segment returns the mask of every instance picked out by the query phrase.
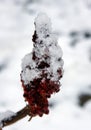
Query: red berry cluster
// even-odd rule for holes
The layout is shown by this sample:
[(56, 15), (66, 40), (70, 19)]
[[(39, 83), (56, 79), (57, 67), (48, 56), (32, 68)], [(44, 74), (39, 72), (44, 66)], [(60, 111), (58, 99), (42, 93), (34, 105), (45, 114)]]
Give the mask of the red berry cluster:
[(49, 80), (50, 79), (46, 79), (46, 80), (42, 82), (42, 79), (34, 79), (32, 83), (33, 85), (35, 87), (32, 87), (32, 85), (29, 85), (25, 86), (22, 81), (22, 85), (24, 89), (24, 96), (26, 100), (26, 102), (27, 100), (29, 104), (31, 109), (31, 113), (33, 116), (37, 115), (42, 116), (43, 114), (47, 114), (49, 113), (48, 106), (48, 99), (51, 95), (53, 92), (58, 92), (59, 90), (59, 84)]
[[(60, 89), (60, 84), (59, 80), (62, 76), (62, 72), (61, 68), (58, 68), (57, 72), (58, 74), (59, 79), (56, 81), (51, 80), (51, 77), (53, 77), (53, 74), (48, 71), (47, 72), (47, 68), (50, 68), (50, 62), (48, 62), (50, 58), (50, 56), (46, 54), (46, 55), (43, 56), (43, 61), (40, 59), (39, 58), (36, 54), (34, 50), (33, 49), (32, 56), (32, 60), (35, 61), (37, 67), (36, 68), (41, 72), (39, 77), (38, 78), (34, 78), (32, 82), (31, 80), (30, 83), (26, 84), (25, 85), (23, 80), (22, 79), (22, 75), (21, 78), (22, 84), (24, 91), (24, 97), (26, 101), (28, 101), (31, 111), (32, 116), (38, 115), (41, 116), (44, 114), (48, 114), (49, 112), (48, 106), (49, 106), (48, 102), (48, 98), (50, 98), (52, 94), (59, 91)], [(36, 43), (37, 44), (41, 44), (41, 41), (38, 43), (37, 42), (38, 37), (36, 33), (36, 30), (33, 36), (34, 47), (36, 47)], [(31, 66), (27, 66), (25, 67), (31, 70)], [(48, 37), (47, 35), (46, 37)], [(31, 74), (32, 76), (32, 73)]]

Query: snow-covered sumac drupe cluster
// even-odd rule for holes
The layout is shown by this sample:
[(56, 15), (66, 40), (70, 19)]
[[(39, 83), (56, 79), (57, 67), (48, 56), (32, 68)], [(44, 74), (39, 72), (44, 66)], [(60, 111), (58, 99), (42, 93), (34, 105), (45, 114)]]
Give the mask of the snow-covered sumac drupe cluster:
[(60, 46), (58, 46), (57, 40), (55, 36), (52, 32), (50, 19), (45, 14), (41, 13), (43, 14), (39, 14), (35, 20), (35, 31), (32, 39), (33, 43), (33, 51), (25, 56), (22, 61), (22, 65), (21, 78), (22, 84), (24, 91), (24, 95), (25, 99), (28, 103), (30, 107), (30, 109), (32, 116), (38, 115), (41, 116), (44, 114), (48, 114), (49, 113), (48, 104), (48, 98), (52, 97), (51, 96), (51, 94), (58, 92), (60, 89), (60, 84), (59, 80), (60, 80), (63, 74), (63, 67), (62, 52)]

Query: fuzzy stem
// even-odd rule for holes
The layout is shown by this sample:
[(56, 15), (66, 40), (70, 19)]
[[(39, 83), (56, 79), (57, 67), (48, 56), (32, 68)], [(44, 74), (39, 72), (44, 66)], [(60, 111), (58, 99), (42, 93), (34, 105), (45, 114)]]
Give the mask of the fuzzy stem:
[[(27, 116), (28, 115), (30, 115), (32, 119), (32, 117), (30, 112), (30, 108), (28, 104), (27, 106), (26, 106), (22, 109), (20, 111), (16, 112), (16, 114), (7, 119), (5, 119), (1, 121), (2, 125), (2, 128), (6, 126), (12, 125), (14, 123)], [(1, 127), (0, 130), (2, 130)]]

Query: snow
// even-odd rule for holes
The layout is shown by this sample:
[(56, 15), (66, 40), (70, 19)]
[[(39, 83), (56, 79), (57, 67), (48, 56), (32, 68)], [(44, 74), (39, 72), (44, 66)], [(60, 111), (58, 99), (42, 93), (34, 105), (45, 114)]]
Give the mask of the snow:
[[(36, 71), (36, 65), (34, 61), (32, 59), (32, 53), (26, 55), (25, 56), (22, 60), (22, 71), (21, 75), (22, 79), (24, 81), (24, 85), (25, 84), (31, 83), (29, 82), (33, 80), (33, 79), (38, 77), (39, 75), (38, 68)], [(31, 65), (31, 71), (29, 68)], [(26, 69), (26, 67), (27, 67), (27, 68)]]
[(0, 127), (2, 127), (3, 126), (2, 121), (5, 120), (10, 119), (13, 115), (14, 117), (15, 113), (11, 111), (8, 111), (0, 113)]
[[(17, 111), (25, 106), (25, 104), (23, 96), (23, 92), (20, 81), (21, 64), (21, 60), (26, 54), (31, 52), (33, 47), (31, 41), (31, 37), (34, 31), (34, 20), (39, 12), (44, 12), (48, 15), (52, 22), (52, 26), (53, 30), (59, 38), (58, 42), (61, 47), (63, 51), (64, 69), (64, 74), (63, 78), (61, 82), (62, 85), (61, 90), (58, 94), (52, 96), (52, 98), (50, 102), (54, 102), (54, 107), (50, 108), (50, 114), (41, 118), (36, 117), (28, 123), (28, 117), (18, 122), (11, 126), (4, 128), (7, 130), (12, 130), (16, 129), (18, 130), (22, 129), (23, 130), (28, 129), (37, 130), (35, 129), (42, 130), (60, 130), (58, 129), (67, 130), (91, 130), (91, 99), (86, 103), (84, 107), (80, 107), (78, 104), (79, 98), (79, 94), (86, 93), (91, 93), (91, 61), (90, 59), (91, 37), (87, 38), (83, 34), (87, 32), (91, 33), (91, 0), (49, 0), (38, 0), (40, 1), (35, 0), (31, 3), (23, 4), (27, 2), (24, 0), (18, 0), (19, 4), (16, 4), (17, 0), (1, 0), (0, 3), (0, 112), (9, 110)], [(72, 32), (76, 32), (79, 35), (74, 38), (70, 35)], [(1, 69), (1, 65), (4, 65), (3, 69)], [(48, 44), (51, 42), (47, 42)], [(55, 37), (54, 40), (55, 42)]]
[[(24, 57), (22, 60), (22, 69), (23, 69), (30, 64), (31, 64), (32, 69), (34, 67), (35, 69), (35, 62), (33, 62), (29, 59), (32, 59), (32, 54), (30, 53), (25, 56)], [(23, 61), (24, 61), (24, 62), (23, 63)]]
[(38, 15), (35, 19), (35, 29), (37, 34), (40, 38), (45, 37), (50, 34), (52, 30), (51, 27), (51, 22), (47, 15), (45, 13), (42, 13), (38, 14)]
[[(48, 58), (47, 62), (50, 66), (51, 67), (46, 68), (49, 74), (47, 78), (48, 78), (54, 81), (58, 81), (59, 80), (59, 76), (57, 71), (61, 68), (62, 71), (63, 69), (63, 64), (62, 55), (62, 51), (60, 46), (58, 46), (57, 39), (53, 33), (52, 34), (51, 26), (51, 22), (47, 15), (43, 13), (40, 13), (35, 19), (35, 29), (38, 37), (37, 40), (37, 44), (36, 42), (32, 52), (29, 54), (28, 54), (23, 58), (22, 63), (22, 67), (21, 78), (23, 81), (25, 85), (29, 84), (29, 83), (34, 80), (32, 79), (38, 78), (40, 77), (41, 79), (41, 72), (43, 71), (38, 69), (38, 63), (39, 65), (41, 61), (46, 61), (44, 57), (46, 55), (50, 56), (49, 57), (49, 60)], [(35, 55), (40, 59), (37, 61), (32, 59), (34, 58), (32, 58), (33, 52), (35, 52)], [(52, 79), (50, 75), (52, 75), (53, 73)], [(45, 71), (45, 68), (44, 69)]]

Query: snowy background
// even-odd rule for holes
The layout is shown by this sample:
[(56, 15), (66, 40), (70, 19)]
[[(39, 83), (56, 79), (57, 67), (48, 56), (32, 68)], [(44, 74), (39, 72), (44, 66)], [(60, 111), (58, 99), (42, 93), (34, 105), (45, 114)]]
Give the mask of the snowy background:
[(41, 130), (51, 130), (49, 129), (56, 130), (91, 130), (91, 0), (0, 0), (0, 112), (3, 112), (7, 110), (11, 110), (15, 112), (21, 109), (25, 104), (23, 96), (23, 92), (20, 81), (21, 64), (21, 60), (27, 53), (31, 52), (32, 48), (32, 43), (31, 39), (34, 31), (34, 22), (33, 24), (35, 18), (39, 12), (44, 12), (51, 18), (53, 30), (58, 37), (58, 42), (61, 47), (63, 51), (64, 67), (64, 75), (61, 81), (62, 86), (61, 87), (61, 91), (57, 94), (53, 95), (50, 101), (50, 115), (45, 115), (41, 118), (36, 116), (31, 122), (28, 122), (29, 117), (25, 118), (13, 125), (3, 129), (8, 130), (23, 130), (27, 129), (36, 130), (36, 129)]

